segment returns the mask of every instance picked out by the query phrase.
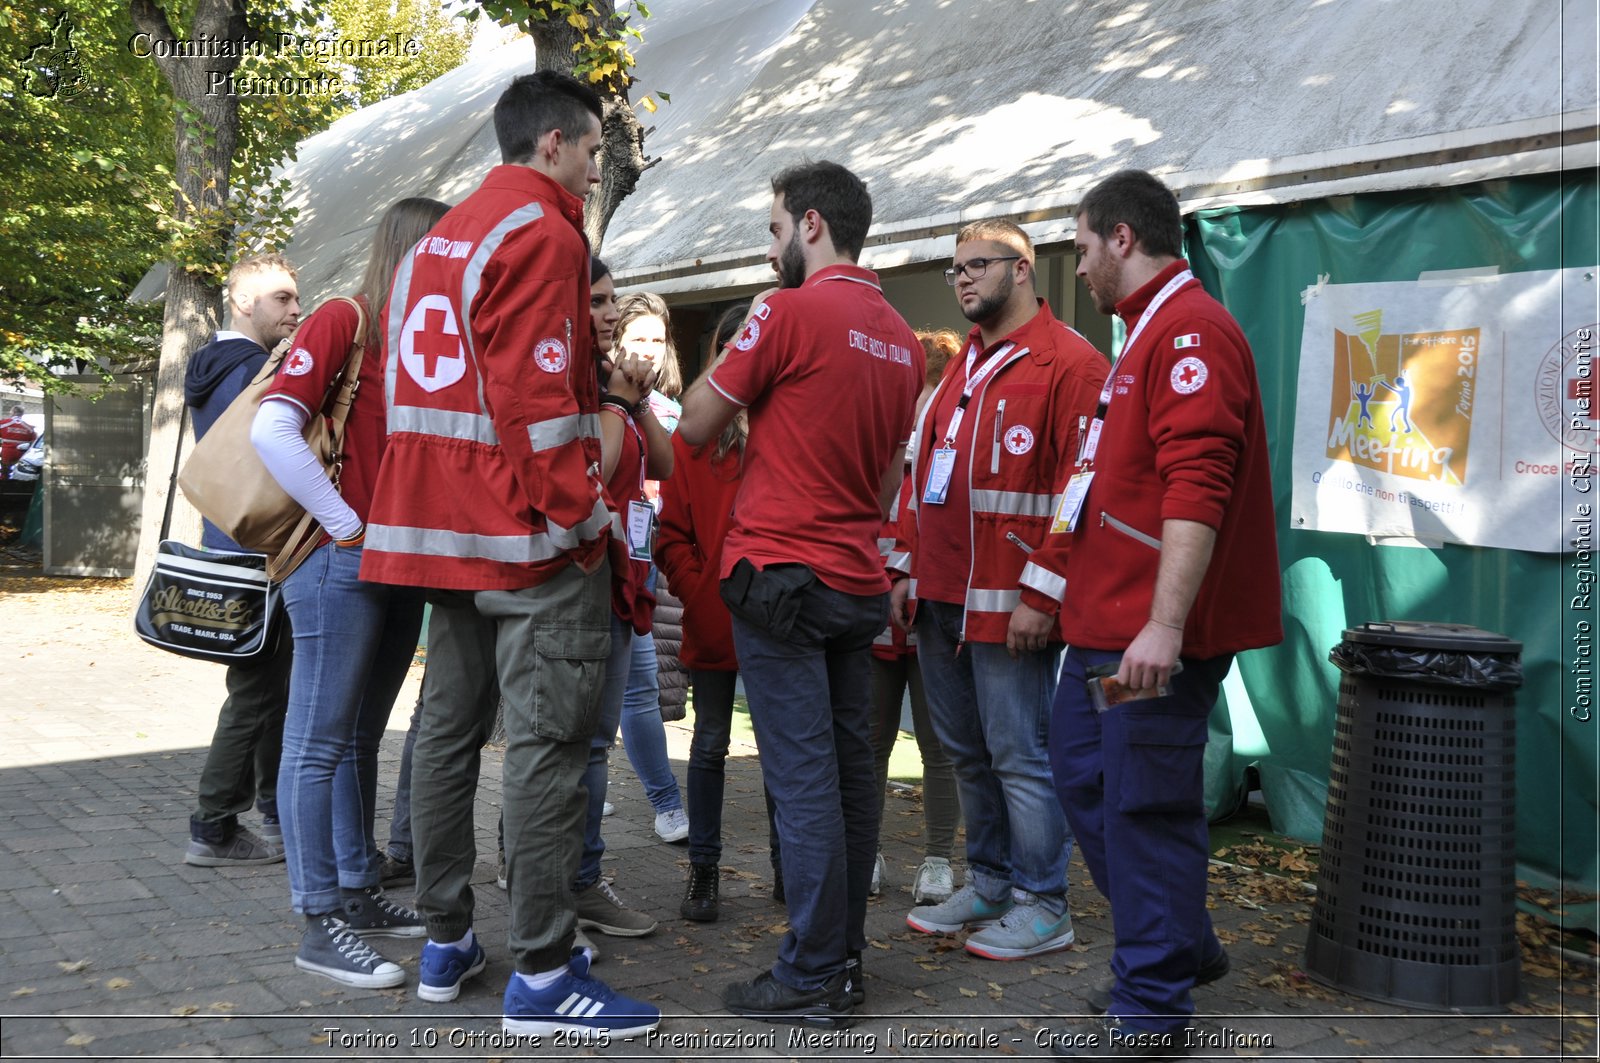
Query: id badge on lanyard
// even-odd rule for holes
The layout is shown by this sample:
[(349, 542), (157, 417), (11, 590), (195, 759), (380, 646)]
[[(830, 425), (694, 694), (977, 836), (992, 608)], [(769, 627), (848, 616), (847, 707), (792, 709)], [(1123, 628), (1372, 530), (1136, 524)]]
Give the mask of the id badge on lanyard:
[(975, 389), (1010, 353), (1014, 345), (1008, 342), (986, 361), (973, 376), (972, 368), (976, 353), (975, 349), (968, 353), (968, 380), (946, 430), (943, 445), (933, 451), (929, 475), (922, 500), (926, 504), (943, 504), (946, 500), (958, 453), (954, 445), (964, 418), (965, 412)]
[(922, 502), (929, 504), (943, 504), (946, 499), (955, 464), (957, 452), (953, 447), (940, 447), (933, 452), (929, 476)]
[(629, 501), (626, 525), (626, 531), (630, 558), (647, 562), (652, 561), (656, 535), (656, 515), (655, 508), (649, 500), (641, 498)]

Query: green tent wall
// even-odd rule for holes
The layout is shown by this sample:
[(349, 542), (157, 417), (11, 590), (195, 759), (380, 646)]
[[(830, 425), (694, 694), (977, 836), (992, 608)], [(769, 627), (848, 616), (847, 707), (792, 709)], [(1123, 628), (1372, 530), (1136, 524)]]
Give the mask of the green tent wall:
[(1207, 289), (1236, 315), (1252, 343), (1262, 384), (1275, 489), (1286, 637), (1281, 646), (1242, 655), (1215, 718), (1207, 797), (1212, 808), (1224, 813), (1237, 801), (1247, 767), (1255, 766), (1275, 829), (1301, 840), (1320, 842), (1339, 675), (1326, 658), (1346, 627), (1370, 620), (1407, 619), (1472, 624), (1522, 641), (1525, 684), (1517, 698), (1519, 874), (1534, 883), (1593, 891), (1597, 884), (1600, 760), (1600, 719), (1578, 720), (1568, 712), (1576, 693), (1566, 635), (1575, 619), (1568, 605), (1577, 588), (1574, 557), (1446, 545), (1436, 550), (1369, 545), (1364, 537), (1290, 528), (1291, 472), (1303, 317), (1300, 293), (1325, 273), (1332, 283), (1410, 281), (1424, 271), (1496, 266), (1503, 272), (1593, 266), (1600, 262), (1596, 176), (1587, 170), (1448, 188), (1349, 196), (1289, 205), (1205, 210), (1185, 220), (1190, 262)]

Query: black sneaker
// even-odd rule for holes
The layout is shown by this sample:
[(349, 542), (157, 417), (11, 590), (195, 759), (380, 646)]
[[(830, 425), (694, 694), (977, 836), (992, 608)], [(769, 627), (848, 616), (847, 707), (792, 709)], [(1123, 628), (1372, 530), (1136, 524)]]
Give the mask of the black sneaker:
[(345, 891), (343, 911), (335, 914), (349, 930), (362, 937), (421, 937), (426, 935), (425, 923), (420, 914), (388, 899), (377, 885), (358, 891)]
[(768, 970), (750, 981), (733, 983), (724, 988), (723, 1003), (732, 1014), (774, 1023), (815, 1026), (830, 1029), (843, 1029), (855, 1024), (848, 971), (841, 971), (819, 989), (801, 990), (780, 983)]
[[(1100, 981), (1085, 992), (1085, 1013), (1093, 1015), (1104, 1014), (1110, 1006), (1111, 996), (1115, 983), (1115, 977)], [(1195, 988), (1218, 981), (1230, 971), (1231, 961), (1225, 949), (1210, 961), (1202, 965), (1196, 975)]]
[(719, 918), (719, 900), (720, 872), (718, 864), (691, 863), (690, 872), (685, 895), (680, 907), (682, 917), (691, 921), (714, 922)]
[(864, 971), (862, 963), (862, 954), (858, 951), (848, 952), (845, 971), (849, 981), (849, 994), (852, 1006), (858, 1007), (864, 1004), (865, 1000)]
[(406, 975), (401, 967), (389, 961), (365, 944), (363, 940), (348, 929), (337, 914), (307, 917), (307, 926), (294, 962), (297, 968), (321, 975), (348, 986), (371, 989), (390, 988), (404, 984)]
[(401, 859), (385, 853), (381, 859), (379, 869), (381, 886), (390, 886), (412, 884), (415, 880), (414, 862), (410, 859)]

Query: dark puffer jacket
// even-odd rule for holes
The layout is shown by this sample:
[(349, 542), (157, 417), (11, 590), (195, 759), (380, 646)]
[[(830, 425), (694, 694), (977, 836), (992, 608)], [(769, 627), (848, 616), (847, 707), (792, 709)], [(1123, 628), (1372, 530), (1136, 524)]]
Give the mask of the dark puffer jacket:
[(689, 682), (688, 669), (680, 658), (683, 630), (682, 625), (683, 603), (669, 590), (664, 573), (658, 577), (652, 632), (657, 655), (660, 711), (664, 722), (682, 721), (686, 716), (686, 706)]

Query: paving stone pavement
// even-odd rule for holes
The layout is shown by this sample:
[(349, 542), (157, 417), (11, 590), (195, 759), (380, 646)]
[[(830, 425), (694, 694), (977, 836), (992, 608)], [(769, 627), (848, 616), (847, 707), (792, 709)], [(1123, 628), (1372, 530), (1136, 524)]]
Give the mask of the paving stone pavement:
[[(198, 776), (222, 691), (222, 669), (149, 650), (127, 631), (128, 584), (85, 581), (47, 585), (0, 573), (0, 613), (10, 636), (0, 654), (5, 681), (0, 728), (0, 1055), (6, 1058), (505, 1058), (869, 1058), (962, 1059), (1048, 1056), (1040, 1032), (1082, 1011), (1084, 991), (1104, 975), (1110, 947), (1109, 913), (1075, 860), (1071, 895), (1078, 940), (1070, 951), (1010, 964), (965, 955), (957, 941), (914, 933), (903, 923), (921, 850), (920, 805), (914, 793), (899, 790), (887, 799), (883, 846), (889, 867), (884, 893), (869, 906), (865, 1018), (840, 1035), (735, 1020), (720, 1010), (719, 987), (766, 968), (784, 927), (784, 911), (772, 901), (758, 763), (752, 748), (737, 748), (730, 762), (721, 921), (692, 924), (676, 916), (687, 867), (685, 850), (656, 840), (651, 810), (623, 755), (613, 759), (606, 867), (625, 899), (662, 920), (654, 936), (636, 939), (599, 938), (598, 977), (660, 1006), (666, 1015), (658, 1034), (597, 1047), (508, 1041), (499, 1032), (500, 997), (511, 968), (506, 958), (507, 897), (493, 884), (499, 753), (487, 751), (478, 808), (477, 930), (490, 952), (490, 966), (452, 1005), (427, 1005), (413, 997), (418, 943), (376, 943), (413, 976), (407, 987), (390, 991), (353, 991), (292, 967), (300, 923), (289, 911), (284, 867), (201, 869), (181, 861)], [(1287, 881), (1214, 867), (1211, 914), (1232, 952), (1233, 972), (1197, 994), (1196, 1058), (1377, 1059), (1594, 1058), (1594, 972), (1568, 969), (1566, 977), (1526, 978), (1526, 997), (1495, 1015), (1440, 1014), (1403, 1009), (1315, 986), (1300, 971), (1311, 895)], [(416, 688), (413, 674), (385, 736), (378, 816), (384, 838), (403, 732)], [(681, 783), (690, 732), (687, 725), (668, 725), (669, 747)]]

